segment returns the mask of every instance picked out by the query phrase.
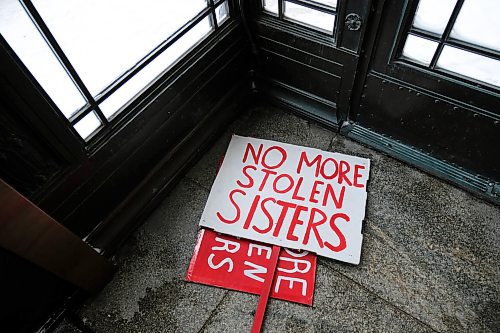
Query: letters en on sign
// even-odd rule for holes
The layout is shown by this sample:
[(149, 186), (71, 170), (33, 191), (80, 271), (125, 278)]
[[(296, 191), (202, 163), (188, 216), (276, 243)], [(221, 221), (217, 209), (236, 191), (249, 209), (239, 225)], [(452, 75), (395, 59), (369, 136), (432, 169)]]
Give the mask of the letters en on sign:
[(302, 249), (324, 256), (358, 265), (360, 259), (362, 237), (361, 228), (364, 217), (367, 193), (366, 187), (369, 176), (370, 163), (368, 159), (277, 142), (247, 137), (233, 136), (221, 167), (211, 190), (208, 200), (201, 218), (200, 225), (225, 234), (298, 250)]
[[(271, 261), (271, 255), (272, 247), (267, 245), (217, 233), (207, 229), (200, 229), (197, 242), (186, 276), (186, 280), (260, 295)], [(303, 251), (292, 250), (281, 248), (277, 266), (275, 272), (270, 297), (308, 305), (312, 305), (314, 290), (316, 267), (316, 255)]]

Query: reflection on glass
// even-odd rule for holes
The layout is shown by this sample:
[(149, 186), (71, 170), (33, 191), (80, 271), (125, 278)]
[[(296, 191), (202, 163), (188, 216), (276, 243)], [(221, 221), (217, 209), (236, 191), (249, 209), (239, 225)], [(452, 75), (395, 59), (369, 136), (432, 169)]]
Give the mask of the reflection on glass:
[(278, 15), (278, 0), (263, 0), (263, 6), (264, 10), (275, 14)]
[(216, 17), (217, 21), (217, 24), (220, 26), (223, 22), (229, 18), (229, 10), (227, 1), (224, 1), (223, 3), (218, 6), (215, 10)]
[(451, 37), (488, 48), (495, 50), (500, 51), (500, 21), (499, 17), (500, 13), (500, 1), (496, 0), (465, 0), (460, 12), (451, 32)]
[(14, 0), (2, 0), (0, 3), (0, 32), (7, 42), (27, 68), (64, 115), (68, 118), (76, 111), (85, 105), (86, 102), (70, 78), (40, 34), (18, 1)]
[(83, 139), (87, 140), (91, 134), (95, 132), (101, 125), (101, 123), (97, 116), (96, 116), (94, 112), (91, 112), (74, 125), (75, 130), (76, 130)]
[(322, 12), (306, 7), (289, 2), (284, 2), (284, 16), (297, 22), (326, 31), (333, 34), (333, 30), (335, 21), (335, 16), (327, 13)]
[(438, 43), (413, 35), (409, 34), (405, 43), (403, 50), (403, 57), (410, 59), (425, 65), (429, 65), (433, 57), (437, 47)]
[(159, 0), (128, 1), (118, 0), (32, 0), (35, 6), (67, 56), (92, 94), (96, 95), (141, 59), (207, 6), (206, 0), (185, 0), (178, 2)]
[(420, 0), (418, 6), (413, 23), (413, 27), (441, 35), (444, 31), (456, 3), (456, 0)]
[(500, 61), (487, 57), (445, 45), (437, 63), (437, 67), (443, 69), (456, 73), (500, 87)]
[(126, 104), (157, 78), (188, 51), (192, 47), (205, 37), (205, 36), (213, 30), (207, 17), (201, 21), (144, 68), (104, 101), (99, 105), (105, 116), (109, 119), (113, 116)]

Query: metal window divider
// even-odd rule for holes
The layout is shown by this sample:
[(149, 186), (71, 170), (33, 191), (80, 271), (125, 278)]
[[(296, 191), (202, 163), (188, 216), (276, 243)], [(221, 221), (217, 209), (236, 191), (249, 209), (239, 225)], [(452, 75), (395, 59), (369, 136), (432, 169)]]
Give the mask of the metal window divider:
[(83, 108), (84, 111), (76, 118), (69, 122), (73, 125), (94, 110), (102, 124), (105, 126), (109, 123), (107, 119), (99, 108), (98, 104), (87, 88), (78, 74), (42, 18), (38, 11), (30, 0), (21, 0), (21, 4), (32, 21), (66, 72), (90, 106), (90, 108)]
[(430, 63), (429, 68), (435, 69), (438, 60), (441, 54), (445, 44), (449, 37), (452, 29), (459, 14), (463, 4), (465, 0), (458, 0), (453, 10), (449, 20), (444, 31), (441, 36), (439, 43), (436, 50)]
[(97, 103), (101, 103), (128, 81), (141, 70), (145, 67), (185, 34), (208, 15), (210, 14), (211, 8), (207, 7), (180, 28), (173, 34), (161, 43), (126, 72), (115, 80), (96, 97)]
[(215, 10), (214, 0), (208, 0), (208, 2), (210, 9), (211, 14), (210, 15), (210, 22), (214, 29), (214, 31), (218, 31), (218, 25), (217, 18)]
[[(127, 82), (142, 69), (155, 59), (170, 46), (208, 15), (213, 18), (215, 30), (218, 30), (218, 25), (216, 21), (215, 8), (215, 4), (214, 0), (209, 0), (209, 6), (187, 22), (173, 34), (160, 44), (144, 57), (134, 66), (114, 81), (106, 88), (94, 98), (89, 91), (78, 74), (35, 7), (30, 0), (22, 0), (21, 3), (40, 33), (78, 89), (87, 101), (87, 106), (81, 109), (69, 119), (70, 123), (74, 125), (94, 110), (101, 123), (106, 126), (109, 122), (98, 105)], [(225, 1), (217, 1), (218, 5)]]
[[(500, 60), (500, 52), (482, 47), (471, 43), (459, 40), (453, 39), (449, 39), (442, 42), (445, 46), (447, 45), (484, 56), (486, 56), (495, 59)], [(441, 38), (434, 34), (420, 29), (412, 28), (408, 33), (435, 42), (440, 43)]]

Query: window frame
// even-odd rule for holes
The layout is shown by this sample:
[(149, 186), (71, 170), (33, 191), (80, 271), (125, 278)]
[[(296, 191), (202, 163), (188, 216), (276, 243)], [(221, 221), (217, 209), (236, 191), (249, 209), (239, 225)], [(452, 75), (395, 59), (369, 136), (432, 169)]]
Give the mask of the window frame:
[[(451, 37), (451, 32), (460, 12), (465, 0), (457, 0), (443, 32), (441, 35), (413, 27), (413, 21), (420, 1), (418, 0), (412, 2), (402, 19), (398, 35), (395, 44), (391, 53), (390, 62), (418, 69), (432, 75), (440, 74), (449, 79), (458, 81), (462, 84), (467, 84), (477, 88), (484, 89), (490, 92), (497, 93), (500, 91), (500, 87), (488, 83), (477, 79), (444, 69), (436, 67), (438, 61), (445, 46), (453, 47), (468, 52), (500, 61), (500, 51), (497, 51)], [(403, 50), (408, 35), (412, 35), (418, 37), (434, 42), (439, 43), (429, 65), (422, 64), (403, 57)]]
[[(21, 4), (35, 26), (57, 59), (86, 101), (85, 105), (67, 118), (62, 113), (49, 96), (45, 93), (49, 99), (49, 103), (65, 121), (82, 149), (89, 154), (96, 150), (103, 138), (109, 136), (109, 132), (115, 131), (117, 122), (128, 114), (127, 109), (131, 109), (132, 102), (141, 98), (151, 87), (161, 85), (159, 78), (167, 73), (164, 72), (151, 82), (145, 85), (141, 91), (130, 101), (126, 103), (109, 119), (104, 115), (99, 106), (104, 101), (160, 55), (204, 19), (208, 18), (212, 29), (207, 37), (218, 33), (221, 29), (217, 21), (216, 11), (217, 7), (227, 1), (229, 13), (228, 18), (223, 20), (221, 25), (225, 25), (234, 15), (234, 9), (233, 0), (206, 0), (207, 6), (166, 39), (154, 48), (134, 65), (118, 77), (97, 95), (93, 96), (89, 91), (37, 10), (30, 0), (20, 0)], [(102, 124), (86, 138), (82, 138), (76, 131), (74, 127), (78, 122), (91, 113), (95, 113)], [(44, 91), (33, 76), (29, 75), (30, 79), (35, 86)], [(171, 71), (183, 57), (179, 57), (167, 70)], [(17, 63), (29, 71), (16, 55), (15, 59)], [(189, 53), (200, 44), (201, 40), (188, 50)], [(11, 49), (2, 37), (2, 43), (6, 48)]]

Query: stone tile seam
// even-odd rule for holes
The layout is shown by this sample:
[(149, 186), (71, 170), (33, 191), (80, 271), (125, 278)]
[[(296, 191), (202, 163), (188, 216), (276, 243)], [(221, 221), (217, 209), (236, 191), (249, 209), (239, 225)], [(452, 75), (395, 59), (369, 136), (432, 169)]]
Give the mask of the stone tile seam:
[(328, 145), (327, 150), (329, 152), (331, 152), (333, 148), (334, 144), (335, 140), (336, 142), (337, 135), (332, 135), (332, 136)]
[(230, 292), (230, 290), (226, 290), (223, 296), (211, 312), (207, 319), (205, 321), (202, 326), (198, 331), (197, 333), (201, 333), (205, 331), (205, 330), (211, 323), (213, 319), (219, 312), (221, 307), (225, 300), (228, 296)]
[(183, 179), (184, 179), (195, 185), (200, 188), (209, 192), (210, 192), (210, 188), (208, 188), (201, 184), (199, 182), (192, 178), (186, 175)]
[(322, 264), (328, 269), (357, 285), (371, 295), (380, 300), (384, 303), (395, 309), (397, 311), (411, 318), (422, 325), (430, 329), (431, 331), (439, 333), (440, 331), (434, 328), (427, 323), (418, 318), (404, 310), (400, 308), (394, 304), (380, 296), (376, 293), (367, 287), (355, 280), (339, 271), (333, 267), (331, 265), (328, 261), (329, 260), (321, 257), (318, 257), (318, 264)]

